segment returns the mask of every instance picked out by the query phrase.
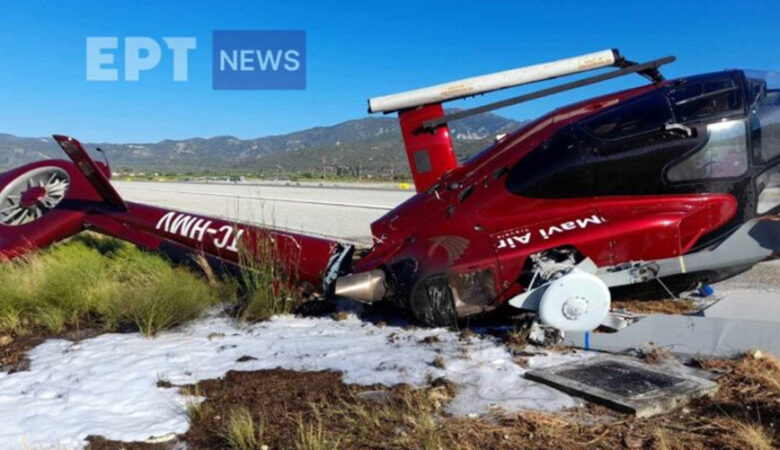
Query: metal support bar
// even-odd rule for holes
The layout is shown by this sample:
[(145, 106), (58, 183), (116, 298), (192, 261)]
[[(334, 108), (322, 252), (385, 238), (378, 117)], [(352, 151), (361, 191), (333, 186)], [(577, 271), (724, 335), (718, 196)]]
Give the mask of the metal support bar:
[(451, 121), (458, 120), (494, 110), (526, 102), (544, 97), (613, 79), (635, 73), (648, 73), (659, 68), (660, 66), (674, 62), (677, 57), (670, 56), (644, 63), (626, 67), (622, 69), (586, 78), (504, 100), (446, 115), (442, 117), (424, 122), (420, 131), (431, 131)]

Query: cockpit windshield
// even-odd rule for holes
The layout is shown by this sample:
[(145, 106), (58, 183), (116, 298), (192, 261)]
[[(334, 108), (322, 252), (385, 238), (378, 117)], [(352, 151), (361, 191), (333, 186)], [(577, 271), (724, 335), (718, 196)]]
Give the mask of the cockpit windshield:
[(750, 109), (751, 119), (754, 138), (758, 146), (755, 153), (763, 163), (780, 156), (780, 72), (760, 71), (744, 71), (748, 82), (751, 108)]

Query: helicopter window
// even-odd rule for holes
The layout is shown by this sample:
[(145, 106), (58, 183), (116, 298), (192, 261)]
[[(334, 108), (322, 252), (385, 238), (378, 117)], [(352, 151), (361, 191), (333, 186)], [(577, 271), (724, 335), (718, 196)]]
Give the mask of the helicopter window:
[(759, 194), (758, 197), (757, 214), (765, 214), (777, 208), (780, 204), (780, 166), (776, 166), (765, 172), (758, 177), (756, 182)]
[(744, 71), (748, 86), (751, 117), (753, 153), (760, 162), (767, 162), (780, 156), (780, 73), (769, 71), (752, 71)]
[(649, 132), (661, 130), (665, 123), (672, 121), (671, 113), (668, 103), (662, 94), (658, 92), (652, 92), (611, 108), (583, 122), (582, 126), (588, 133), (597, 138), (605, 140), (612, 140), (625, 138)]
[(766, 162), (773, 159), (780, 155), (780, 92), (775, 91), (770, 93), (758, 107), (756, 114), (761, 128), (760, 137), (761, 159)]
[(748, 166), (746, 142), (746, 131), (745, 122), (741, 120), (712, 123), (707, 126), (709, 137), (707, 144), (701, 149), (670, 169), (667, 176), (669, 180), (675, 182), (707, 179), (714, 178), (727, 178), (739, 176), (745, 173)]
[(509, 191), (522, 196), (538, 198), (561, 198), (590, 196), (593, 192), (594, 176), (592, 169), (583, 163), (587, 151), (580, 145), (572, 127), (567, 127), (560, 130), (548, 140), (533, 150), (509, 169), (505, 182)]
[(689, 78), (680, 83), (673, 84), (668, 88), (667, 93), (671, 101), (678, 122), (693, 121), (728, 115), (737, 112), (743, 112), (742, 97), (740, 88), (733, 77), (721, 74), (716, 77), (709, 75)]

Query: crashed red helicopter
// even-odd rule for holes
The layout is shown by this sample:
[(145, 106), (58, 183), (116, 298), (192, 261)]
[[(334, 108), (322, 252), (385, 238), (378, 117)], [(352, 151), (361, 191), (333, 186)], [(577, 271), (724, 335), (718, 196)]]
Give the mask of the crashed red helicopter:
[[(780, 87), (779, 74), (733, 70), (666, 81), (658, 69), (674, 56), (639, 64), (627, 60), (613, 49), (577, 57), (463, 80), (369, 100), (369, 112), (397, 113), (417, 193), (371, 225), (375, 245), (357, 252), (351, 245), (321, 238), (251, 226), (124, 201), (110, 184), (108, 166), (92, 160), (77, 140), (64, 136), (53, 136), (72, 161), (40, 161), (0, 175), (0, 252), (10, 259), (89, 229), (182, 259), (198, 251), (217, 264), (240, 265), (239, 247), (263, 239), (273, 243), (275, 257), (302, 282), (321, 286), (326, 296), (344, 296), (367, 303), (391, 299), (427, 325), (443, 325), (508, 304), (538, 313), (542, 323), (566, 331), (587, 331), (609, 322), (612, 295), (648, 296), (678, 292), (734, 275), (780, 252)], [(500, 137), (489, 147), (459, 165), (454, 152), (447, 122), (631, 74), (643, 75), (649, 84), (555, 110), (512, 133)], [(442, 102), (607, 67), (613, 70), (465, 111), (446, 114)]]

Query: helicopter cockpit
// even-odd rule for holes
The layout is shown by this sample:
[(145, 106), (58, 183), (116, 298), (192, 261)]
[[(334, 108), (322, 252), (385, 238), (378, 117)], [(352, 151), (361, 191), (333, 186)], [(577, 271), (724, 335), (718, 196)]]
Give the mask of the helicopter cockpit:
[(548, 140), (516, 163), (511, 169), (506, 181), (508, 190), (518, 195), (536, 198), (576, 198), (621, 195), (647, 195), (697, 193), (731, 193), (739, 200), (740, 220), (780, 210), (780, 75), (775, 72), (746, 72), (733, 70), (673, 80), (661, 88), (642, 94), (560, 130)]

